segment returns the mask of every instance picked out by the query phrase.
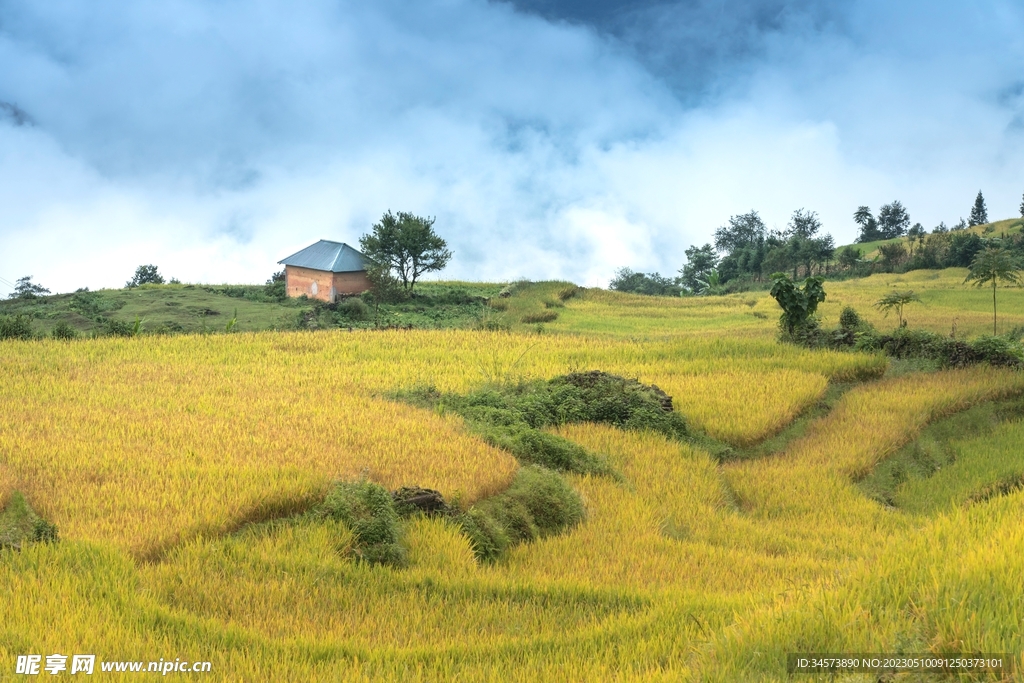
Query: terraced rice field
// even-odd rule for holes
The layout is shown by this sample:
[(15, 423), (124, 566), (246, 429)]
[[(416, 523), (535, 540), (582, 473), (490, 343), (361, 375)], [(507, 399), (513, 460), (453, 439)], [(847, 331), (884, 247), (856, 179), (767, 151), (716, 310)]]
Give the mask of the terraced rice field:
[[(889, 363), (883, 356), (802, 350), (773, 340), (776, 313), (760, 296), (673, 300), (590, 293), (569, 300), (542, 332), (447, 331), (273, 333), (4, 343), (0, 363), (0, 508), (20, 491), (39, 514), (59, 527), (60, 541), (0, 551), (0, 672), (12, 674), (19, 654), (92, 653), (100, 660), (209, 660), (214, 680), (788, 680), (785, 655), (792, 652), (1010, 653), (1023, 666), (1024, 493), (1010, 484), (1024, 477), (1017, 421), (959, 443), (959, 472), (906, 483), (890, 506), (867, 497), (856, 483), (928, 425), (976, 405), (1024, 395), (1024, 374), (987, 368), (883, 376)], [(450, 392), (597, 368), (661, 386), (706, 442), (732, 447), (732, 457), (719, 461), (702, 445), (594, 424), (562, 425), (553, 431), (608, 459), (618, 476), (565, 475), (586, 504), (586, 520), (563, 533), (518, 546), (497, 563), (478, 563), (468, 538), (445, 518), (415, 518), (403, 524), (409, 567), (370, 566), (353, 558), (353, 532), (340, 522), (294, 517), (321, 499), (334, 481), (365, 478), (388, 486), (425, 485), (466, 506), (505, 489), (520, 466), (512, 456), (474, 437), (459, 418), (391, 400), (396, 390), (428, 386)], [(790, 434), (788, 427), (839, 382), (850, 387), (831, 407)], [(777, 434), (778, 449), (765, 453), (752, 447)], [(836, 298), (872, 297), (836, 288)], [(876, 680), (865, 673), (844, 680)]]

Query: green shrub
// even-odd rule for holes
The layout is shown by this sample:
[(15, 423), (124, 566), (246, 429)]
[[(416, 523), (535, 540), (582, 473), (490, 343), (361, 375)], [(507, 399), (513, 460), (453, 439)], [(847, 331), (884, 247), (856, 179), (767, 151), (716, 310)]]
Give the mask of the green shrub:
[(862, 321), (856, 310), (848, 306), (843, 308), (839, 320), (839, 325), (842, 330), (858, 330), (862, 325)]
[(112, 318), (104, 319), (103, 326), (100, 333), (110, 336), (114, 336), (129, 337), (133, 336), (135, 331), (133, 323)]
[(778, 303), (783, 310), (780, 320), (780, 326), (784, 332), (792, 335), (802, 328), (812, 323), (818, 304), (826, 299), (826, 295), (822, 285), (823, 277), (809, 277), (805, 279), (802, 287), (798, 286), (785, 273), (776, 273), (772, 275), (773, 283), (770, 294)]
[(485, 331), (494, 331), (507, 332), (511, 331), (511, 324), (508, 322), (498, 317), (492, 317), (487, 315), (483, 315), (477, 319), (474, 325), (474, 329)]
[(979, 358), (995, 366), (1018, 367), (1024, 362), (1024, 346), (1018, 341), (1007, 336), (983, 335), (970, 343)]
[(0, 550), (7, 548), (21, 548), (25, 542), (56, 542), (58, 538), (58, 531), (56, 526), (41, 518), (29, 505), (22, 494), (14, 491), (6, 507), (0, 514)]
[(672, 410), (672, 398), (655, 386), (642, 384), (638, 381), (598, 371), (572, 373), (552, 379), (548, 384), (556, 389), (564, 392), (555, 408), (558, 423), (575, 422), (605, 422), (621, 428), (639, 430), (648, 429), (659, 432), (671, 438), (684, 438), (689, 432), (682, 416)]
[(487, 300), (483, 297), (472, 294), (464, 288), (456, 287), (452, 287), (428, 296), (418, 296), (417, 298), (428, 305), (447, 305), (464, 306), (476, 304), (482, 304)]
[[(478, 427), (477, 431), (489, 444), (511, 452), (522, 464), (537, 464), (559, 471), (596, 474), (604, 474), (610, 471), (607, 463), (575, 443), (563, 438), (519, 423), (508, 425), (494, 425)], [(493, 416), (508, 416), (507, 412), (494, 411)]]
[(917, 359), (935, 361), (946, 367), (960, 367), (985, 362), (995, 366), (1017, 368), (1024, 367), (1024, 345), (1009, 336), (983, 336), (971, 342), (953, 338), (923, 330), (900, 328), (889, 334), (879, 334), (869, 329), (854, 334), (841, 329), (822, 332), (817, 340), (801, 339), (795, 340), (807, 346), (822, 346), (820, 339), (826, 337), (831, 341), (831, 348), (851, 348), (864, 351), (882, 351), (891, 357), (903, 360)]
[(482, 508), (475, 507), (457, 516), (456, 520), (463, 532), (468, 538), (475, 554), (479, 560), (488, 561), (494, 561), (500, 558), (511, 546), (511, 542), (502, 525), (490, 514)]
[(25, 340), (33, 338), (31, 319), (29, 316), (22, 314), (11, 316), (0, 316), (0, 340), (5, 339), (19, 339)]
[(479, 559), (490, 561), (496, 560), (514, 545), (532, 541), (562, 531), (584, 520), (585, 512), (580, 496), (556, 473), (546, 468), (534, 465), (519, 470), (511, 486), (504, 492), (482, 501), (456, 518), (469, 538)]
[(521, 322), (525, 324), (551, 322), (557, 319), (559, 314), (555, 311), (548, 310), (546, 311), (525, 315), (521, 318)]
[(356, 540), (354, 551), (359, 559), (374, 564), (401, 566), (405, 565), (405, 552), (399, 543), (399, 516), (394, 507), (391, 494), (380, 486), (369, 481), (339, 483), (331, 490), (323, 502), (313, 513), (318, 516), (339, 520), (351, 528)]
[(71, 340), (76, 338), (80, 335), (77, 330), (64, 321), (61, 321), (55, 326), (51, 332), (52, 338), (62, 340)]
[(584, 507), (581, 499), (563, 477), (548, 469), (537, 466), (528, 466), (519, 470), (513, 484), (493, 503), (488, 499), (487, 504), (496, 504), (503, 499), (515, 501), (519, 506), (512, 506), (514, 510), (526, 510), (533, 523), (525, 525), (532, 529), (536, 529), (539, 537), (557, 533), (582, 521), (584, 517)]
[(465, 396), (443, 395), (431, 390), (423, 390), (403, 396), (418, 405), (453, 411), (463, 416), (473, 430), (491, 444), (509, 451), (524, 464), (540, 464), (555, 470), (581, 473), (610, 474), (611, 470), (605, 461), (572, 442), (541, 430), (548, 426), (584, 422), (605, 422), (623, 429), (652, 430), (678, 440), (690, 435), (684, 418), (672, 410), (672, 398), (656, 387), (599, 371), (570, 373), (545, 382), (541, 380), (511, 385), (489, 387)]
[(337, 304), (337, 311), (340, 313), (353, 320), (366, 320), (370, 315), (370, 308), (360, 297), (349, 297)]

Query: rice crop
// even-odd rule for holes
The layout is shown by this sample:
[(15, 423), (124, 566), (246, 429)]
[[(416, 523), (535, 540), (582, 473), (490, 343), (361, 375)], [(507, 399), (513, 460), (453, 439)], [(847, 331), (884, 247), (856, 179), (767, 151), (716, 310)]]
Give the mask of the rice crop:
[[(757, 297), (663, 303), (584, 291), (567, 298), (546, 332), (421, 331), (281, 333), (6, 343), (0, 363), (0, 507), (17, 491), (60, 530), (60, 541), (0, 551), (0, 668), (7, 674), (21, 654), (96, 653), (101, 660), (209, 659), (212, 680), (595, 681), (784, 680), (788, 652), (1009, 652), (1019, 660), (1024, 652), (1019, 626), (1024, 610), (1024, 491), (990, 486), (1020, 473), (1018, 421), (960, 444), (959, 470), (935, 474), (928, 485), (949, 490), (943, 506), (906, 510), (869, 499), (855, 484), (936, 420), (978, 404), (1024, 394), (1024, 374), (986, 367), (882, 377), (888, 362), (879, 356), (807, 350), (775, 343)], [(700, 447), (654, 434), (579, 423), (552, 431), (607, 459), (617, 476), (567, 476), (584, 501), (586, 518), (568, 531), (515, 547), (498, 563), (482, 564), (451, 519), (418, 517), (403, 523), (407, 568), (372, 566), (354, 559), (352, 531), (341, 522), (294, 515), (321, 499), (333, 481), (365, 478), (387, 486), (424, 485), (466, 505), (503, 490), (518, 471), (515, 459), (470, 435), (459, 418), (389, 400), (391, 392), (419, 387), (463, 394), (488, 384), (542, 378), (595, 368), (661, 386), (689, 423), (741, 449), (778, 432), (822, 398), (830, 382), (856, 383), (794, 438), (782, 431), (777, 450), (721, 463)], [(600, 321), (613, 308), (621, 317)]]

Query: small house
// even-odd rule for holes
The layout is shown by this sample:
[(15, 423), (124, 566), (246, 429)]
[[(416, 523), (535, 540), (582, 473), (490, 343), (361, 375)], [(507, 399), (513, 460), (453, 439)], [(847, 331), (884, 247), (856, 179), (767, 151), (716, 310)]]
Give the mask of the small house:
[(347, 244), (325, 240), (320, 241), (278, 262), (285, 266), (286, 293), (290, 297), (304, 296), (334, 303), (339, 295), (359, 294), (369, 289), (370, 285), (366, 272), (367, 259), (361, 253)]

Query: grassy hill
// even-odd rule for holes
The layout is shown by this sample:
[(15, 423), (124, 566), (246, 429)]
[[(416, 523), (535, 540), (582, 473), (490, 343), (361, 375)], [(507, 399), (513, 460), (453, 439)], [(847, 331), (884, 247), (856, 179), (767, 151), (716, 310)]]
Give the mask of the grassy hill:
[[(63, 319), (87, 334), (113, 321), (146, 320), (142, 335), (0, 342), (0, 666), (12, 672), (20, 654), (95, 653), (97, 671), (113, 661), (209, 662), (208, 680), (413, 681), (783, 681), (790, 653), (1006, 653), (1022, 671), (1024, 594), (1024, 461), (1021, 457), (1024, 372), (985, 366), (935, 371), (873, 353), (809, 349), (777, 341), (779, 307), (763, 292), (684, 298), (638, 296), (548, 282), (514, 284), (428, 283), (421, 297), (384, 310), (388, 324), (306, 301), (259, 300), (266, 290), (175, 285), (4, 302), (2, 311), (30, 314), (38, 332)], [(987, 330), (987, 293), (962, 285), (963, 270), (949, 269), (826, 283), (825, 321), (834, 325), (841, 306), (850, 305), (882, 330), (896, 327), (871, 305), (892, 288), (919, 290), (924, 302), (906, 310), (911, 328), (976, 335)], [(387, 494), (403, 487), (432, 488), (449, 506), (431, 514), (411, 512)], [(1022, 290), (1003, 290), (1005, 325), (1024, 324)], [(844, 673), (834, 680), (933, 680), (925, 674)], [(593, 370), (621, 376), (618, 393), (597, 393)], [(667, 408), (682, 430), (644, 429)], [(575, 470), (558, 459), (565, 454), (601, 466)], [(160, 331), (222, 332), (238, 310), (232, 334), (156, 334)], [(660, 397), (624, 417), (638, 395)]]
[[(1024, 219), (1017, 218), (1002, 220), (986, 224), (966, 228), (965, 232), (971, 232), (986, 237), (1010, 236), (1021, 232), (1024, 227)], [(896, 242), (905, 244), (909, 243), (907, 237), (902, 237), (886, 240), (881, 240), (863, 243), (856, 243), (839, 247), (837, 252), (847, 246), (851, 246), (859, 250), (862, 259), (871, 260), (878, 256), (878, 250), (880, 246)]]
[(229, 328), (234, 332), (320, 328), (337, 326), (358, 328), (412, 325), (417, 328), (472, 327), (485, 313), (485, 301), (499, 292), (504, 285), (461, 282), (426, 282), (418, 284), (415, 297), (399, 304), (381, 306), (379, 311), (361, 306), (326, 306), (319, 302), (280, 296), (269, 287), (257, 285), (145, 285), (130, 289), (87, 291), (38, 297), (0, 300), (0, 315), (24, 315), (30, 317), (35, 333), (46, 336), (62, 322), (85, 336), (123, 333), (131, 330), (138, 320), (141, 332), (158, 334), (223, 332)]

